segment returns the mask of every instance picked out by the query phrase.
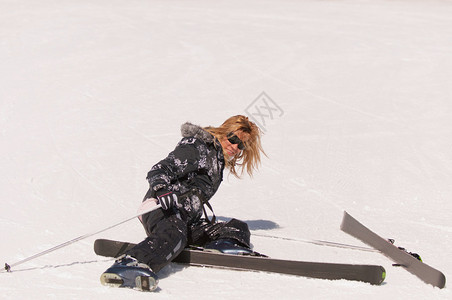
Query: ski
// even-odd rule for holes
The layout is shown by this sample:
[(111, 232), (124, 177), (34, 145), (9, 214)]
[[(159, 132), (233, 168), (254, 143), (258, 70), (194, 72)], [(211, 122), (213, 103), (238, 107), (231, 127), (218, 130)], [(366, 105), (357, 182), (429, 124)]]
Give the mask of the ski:
[(395, 246), (387, 240), (381, 237), (366, 227), (351, 216), (346, 211), (344, 214), (341, 226), (341, 230), (353, 236), (368, 245), (378, 250), (383, 254), (394, 261), (409, 272), (416, 276), (426, 283), (430, 284), (436, 287), (443, 288), (445, 287), (446, 278), (444, 274), (438, 270), (422, 262), (407, 252), (402, 250)]
[[(237, 270), (250, 271), (258, 271), (276, 273), (322, 279), (337, 280), (341, 279), (366, 282), (376, 285), (381, 284), (384, 280), (386, 275), (385, 270), (382, 266), (374, 265), (362, 265), (300, 261), (276, 259), (266, 257), (259, 254), (253, 255), (233, 255), (210, 251), (205, 249), (196, 247), (184, 249), (181, 254), (172, 261), (176, 263), (187, 264), (191, 266), (198, 266)], [(117, 257), (125, 253), (128, 249), (132, 248), (135, 244), (126, 242), (102, 239), (97, 239), (94, 244), (94, 250), (97, 255), (112, 257)]]

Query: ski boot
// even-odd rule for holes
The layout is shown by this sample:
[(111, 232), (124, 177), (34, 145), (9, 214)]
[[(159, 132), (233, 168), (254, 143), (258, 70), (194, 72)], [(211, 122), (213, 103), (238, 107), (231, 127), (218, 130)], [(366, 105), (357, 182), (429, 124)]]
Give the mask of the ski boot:
[(145, 264), (139, 262), (134, 258), (128, 255), (122, 255), (116, 260), (114, 264), (101, 275), (100, 280), (103, 285), (114, 287), (125, 287), (135, 289), (141, 291), (153, 291), (157, 288), (158, 278), (154, 272)]
[(221, 239), (213, 241), (205, 245), (204, 249), (226, 254), (241, 255), (254, 255), (254, 251), (247, 247), (240, 245), (236, 240), (232, 239)]

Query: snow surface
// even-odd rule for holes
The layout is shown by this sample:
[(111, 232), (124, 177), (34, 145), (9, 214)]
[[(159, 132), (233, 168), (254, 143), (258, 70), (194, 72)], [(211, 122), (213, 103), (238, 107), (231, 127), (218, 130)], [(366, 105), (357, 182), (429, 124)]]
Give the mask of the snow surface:
[[(147, 188), (146, 174), (150, 167), (169, 153), (180, 139), (179, 126), (187, 120), (204, 126), (218, 125), (230, 115), (252, 113), (253, 104), (263, 106), (262, 91), (273, 100), (273, 117), (255, 119), (265, 123), (264, 147), (268, 155), (254, 179), (227, 177), (212, 201), (216, 214), (223, 219), (234, 217), (247, 221), (254, 233), (305, 240), (318, 239), (363, 246), (360, 242), (340, 231), (340, 221), (344, 210), (384, 237), (394, 238), (398, 244), (421, 254), (425, 262), (443, 271), (448, 279), (452, 274), (451, 247), (452, 223), (452, 1), (448, 1), (264, 0), (221, 1), (69, 0), (0, 0), (0, 154), (1, 236), (0, 259), (11, 264), (76, 237), (104, 228), (134, 215)], [(14, 273), (0, 273), (0, 297), (11, 299), (189, 299), (201, 297), (207, 299), (452, 299), (450, 288), (436, 289), (400, 268), (391, 267), (391, 261), (380, 254), (256, 236), (251, 239), (255, 249), (276, 258), (383, 265), (389, 274), (381, 287), (358, 282), (321, 280), (271, 274), (220, 270), (172, 265), (161, 271), (159, 290), (153, 294), (101, 286), (99, 276), (113, 261), (94, 255), (91, 244), (98, 237), (140, 241), (145, 235), (138, 221), (130, 222), (13, 268)]]

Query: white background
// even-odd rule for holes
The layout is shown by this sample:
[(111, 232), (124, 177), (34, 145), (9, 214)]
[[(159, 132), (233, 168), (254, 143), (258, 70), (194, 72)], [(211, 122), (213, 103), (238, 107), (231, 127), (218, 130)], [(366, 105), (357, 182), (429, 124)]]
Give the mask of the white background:
[[(284, 112), (266, 121), (263, 143), (268, 156), (253, 179), (238, 180), (225, 174), (225, 181), (211, 202), (217, 215), (223, 219), (234, 217), (247, 221), (254, 233), (301, 239), (320, 239), (363, 246), (338, 228), (344, 210), (384, 237), (395, 238), (397, 244), (420, 254), (425, 262), (451, 276), (452, 266), (450, 251), (452, 226), (452, 1), (311, 1), (222, 1), (68, 0), (62, 1), (0, 0), (0, 132), (1, 262), (13, 263), (78, 236), (103, 228), (134, 215), (147, 188), (146, 172), (180, 141), (180, 125), (186, 121), (205, 126), (218, 126), (231, 115), (241, 114), (264, 91)], [(113, 261), (94, 255), (92, 248), (93, 239), (102, 237), (138, 242), (146, 236), (138, 221), (132, 221), (114, 229), (16, 267), (12, 274), (0, 273), (0, 296), (9, 299), (120, 299), (128, 298), (187, 299), (198, 297), (209, 299), (364, 299), (451, 299), (450, 288), (434, 289), (403, 269), (391, 267), (391, 261), (380, 254), (253, 236), (254, 249), (276, 258), (383, 265), (388, 272), (385, 285), (375, 286), (357, 282), (319, 280), (271, 274), (169, 266), (162, 271), (158, 292), (150, 294), (101, 286), (99, 276)]]

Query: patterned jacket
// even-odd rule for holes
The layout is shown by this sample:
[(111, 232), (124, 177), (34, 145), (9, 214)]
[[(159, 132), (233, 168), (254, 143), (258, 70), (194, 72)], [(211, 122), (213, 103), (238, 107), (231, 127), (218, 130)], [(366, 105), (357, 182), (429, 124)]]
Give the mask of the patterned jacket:
[(186, 197), (179, 206), (179, 210), (183, 210), (193, 222), (202, 216), (202, 205), (211, 199), (218, 189), (223, 179), (223, 174), (225, 162), (221, 145), (212, 135), (200, 127), (187, 122), (181, 126), (181, 132), (183, 137), (174, 150), (165, 158), (151, 168), (147, 175), (147, 179), (150, 185), (151, 195), (160, 189), (165, 189), (183, 194), (188, 192), (192, 192), (200, 197), (192, 196)]

